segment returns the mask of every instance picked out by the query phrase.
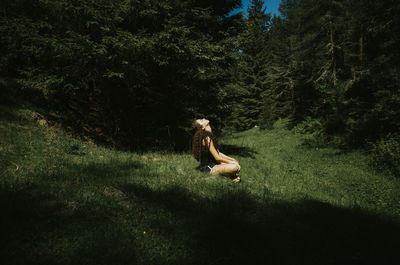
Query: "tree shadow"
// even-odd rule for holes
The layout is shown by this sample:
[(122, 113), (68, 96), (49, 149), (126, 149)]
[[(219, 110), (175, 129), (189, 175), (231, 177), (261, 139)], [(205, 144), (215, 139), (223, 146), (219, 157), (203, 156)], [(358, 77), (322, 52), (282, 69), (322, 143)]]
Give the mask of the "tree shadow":
[(11, 112), (7, 109), (2, 106), (0, 106), (0, 121), (7, 121), (9, 122), (18, 121), (18, 117), (13, 113)]
[(182, 231), (183, 236), (179, 245), (183, 244), (191, 255), (180, 260), (180, 264), (322, 264), (393, 264), (391, 260), (396, 260), (397, 247), (400, 242), (399, 223), (364, 212), (359, 209), (347, 209), (335, 207), (326, 203), (313, 200), (305, 200), (294, 203), (282, 201), (267, 201), (261, 202), (252, 197), (249, 193), (243, 190), (226, 192), (214, 200), (197, 197), (178, 186), (172, 186), (161, 191), (153, 191), (146, 187), (134, 185), (127, 185), (121, 188), (128, 194), (147, 202), (154, 207), (154, 212), (168, 212), (176, 221), (167, 222), (159, 215), (149, 213), (150, 222), (154, 231), (161, 231), (173, 237), (176, 231)]
[[(132, 159), (121, 160), (101, 161), (101, 158), (97, 161), (91, 160), (87, 162), (77, 163), (67, 159), (60, 161), (55, 164), (61, 166), (49, 171), (42, 171), (34, 176), (34, 178), (52, 182), (63, 182), (72, 185), (80, 185), (91, 184), (95, 185), (100, 184), (108, 184), (122, 181), (128, 177), (133, 175), (138, 171), (141, 175), (145, 175), (148, 178), (158, 177), (158, 176), (152, 167), (132, 158)], [(75, 155), (79, 157), (83, 155)]]
[(147, 168), (149, 169), (144, 171), (145, 165), (136, 160), (127, 161), (123, 162), (116, 160), (117, 161), (100, 162), (102, 161), (87, 163), (89, 164), (76, 164), (72, 163), (68, 164), (67, 170), (61, 171), (58, 173), (66, 178), (75, 178), (80, 177), (91, 183), (105, 182), (112, 181), (118, 181), (129, 176), (133, 174), (133, 170), (141, 170), (141, 172), (146, 172), (146, 177), (154, 177), (155, 174), (151, 168)]
[[(117, 161), (97, 162), (79, 164), (67, 160), (59, 161), (57, 165), (66, 165), (58, 169), (44, 170), (30, 176), (34, 181), (26, 183), (0, 183), (0, 256), (1, 264), (7, 265), (26, 264), (135, 264), (137, 260), (136, 238), (131, 235), (132, 224), (118, 223), (116, 210), (122, 212), (131, 206), (122, 193), (113, 187), (114, 182), (121, 182), (136, 169), (143, 169), (144, 165), (140, 161), (128, 160), (123, 162)], [(154, 177), (155, 173), (149, 170), (147, 177)]]
[[(218, 265), (259, 264), (391, 264), (397, 257), (397, 249), (400, 242), (400, 222), (384, 216), (377, 216), (357, 208), (348, 209), (309, 199), (294, 202), (279, 200), (267, 193), (265, 199), (254, 196), (246, 186), (228, 185), (216, 189), (214, 194), (203, 195), (190, 192), (183, 186), (172, 182), (162, 185), (131, 184), (121, 179), (136, 167), (143, 170), (141, 162), (105, 163), (98, 162), (82, 165), (70, 164), (79, 168), (69, 170), (63, 175), (50, 175), (36, 176), (45, 182), (6, 189), (0, 185), (0, 259), (3, 264), (210, 264)], [(99, 203), (88, 200), (77, 205), (72, 201), (65, 202), (59, 198), (60, 193), (52, 190), (51, 178), (65, 178), (75, 181), (74, 176), (79, 173), (86, 176), (87, 184), (112, 183), (116, 188), (107, 192), (115, 199), (124, 200), (124, 205), (116, 206), (107, 201)], [(145, 226), (150, 238), (143, 243), (137, 241), (137, 225)], [(78, 188), (85, 185), (85, 180), (72, 184)], [(155, 171), (148, 170), (149, 177), (156, 176)], [(70, 185), (64, 180), (65, 190)]]
[(252, 149), (248, 147), (241, 147), (233, 145), (224, 144), (220, 144), (220, 150), (229, 155), (244, 157), (248, 158), (255, 159), (255, 154), (257, 154), (257, 152)]
[(0, 188), (0, 209), (1, 213), (0, 226), (0, 262), (5, 265), (30, 264), (125, 264), (136, 263), (135, 244), (122, 227), (116, 227), (114, 222), (107, 217), (110, 213), (100, 208), (96, 209), (87, 205), (77, 206), (71, 205), (67, 207), (56, 197), (34, 186), (30, 186), (11, 191)]

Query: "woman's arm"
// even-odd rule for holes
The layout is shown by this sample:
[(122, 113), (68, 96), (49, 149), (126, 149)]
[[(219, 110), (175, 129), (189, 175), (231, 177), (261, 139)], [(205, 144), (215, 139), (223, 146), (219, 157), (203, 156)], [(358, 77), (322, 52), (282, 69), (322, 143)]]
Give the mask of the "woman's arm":
[(239, 165), (238, 161), (228, 156), (227, 156), (220, 152), (216, 150), (216, 149), (212, 140), (208, 137), (207, 136), (207, 140), (209, 144), (209, 150), (217, 162), (224, 163), (233, 163)]
[(220, 155), (225, 158), (232, 161), (233, 162), (238, 164), (239, 162), (235, 159), (224, 154), (220, 152), (219, 153)]

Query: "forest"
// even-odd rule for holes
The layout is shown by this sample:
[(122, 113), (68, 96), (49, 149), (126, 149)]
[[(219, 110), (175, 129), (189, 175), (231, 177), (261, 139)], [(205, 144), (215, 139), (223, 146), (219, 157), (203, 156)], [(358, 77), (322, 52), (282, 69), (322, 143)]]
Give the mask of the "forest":
[(0, 64), (1, 102), (12, 102), (23, 98), (38, 109), (49, 123), (63, 128), (81, 137), (88, 137), (98, 142), (128, 150), (189, 150), (192, 132), (190, 125), (195, 118), (209, 117), (218, 135), (258, 127), (268, 130), (278, 119), (287, 118), (291, 119), (290, 128), (298, 132), (312, 135), (309, 144), (319, 146), (334, 146), (347, 150), (362, 148), (374, 153), (377, 165), (399, 171), (400, 125), (400, 18), (400, 2), (393, 0), (372, 1), (366, 0), (281, 0), (278, 17), (267, 13), (262, 0), (252, 0), (246, 14), (231, 12), (241, 6), (241, 0), (200, 1), (190, 0), (146, 0), (142, 1), (120, 0), (5, 0), (1, 2), (0, 28), (2, 53)]
[[(400, 235), (400, 0), (281, 0), (277, 14), (268, 13), (268, 0), (1, 0), (0, 9), (0, 264), (5, 265), (31, 264), (156, 265), (258, 265), (323, 265), (391, 265), (397, 260)], [(235, 172), (236, 182), (228, 177), (202, 172), (192, 152), (193, 120), (209, 118), (217, 148), (233, 158), (239, 167)]]

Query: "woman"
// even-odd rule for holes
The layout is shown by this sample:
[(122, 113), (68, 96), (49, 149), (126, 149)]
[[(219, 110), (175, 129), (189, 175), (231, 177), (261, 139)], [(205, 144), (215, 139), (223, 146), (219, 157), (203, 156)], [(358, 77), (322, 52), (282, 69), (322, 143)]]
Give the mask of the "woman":
[(237, 175), (240, 170), (240, 166), (237, 160), (226, 155), (218, 151), (218, 143), (211, 129), (209, 120), (202, 118), (204, 119), (198, 119), (193, 122), (193, 127), (196, 131), (193, 137), (192, 150), (193, 155), (200, 163), (199, 169), (204, 172), (208, 172), (214, 175), (225, 175), (229, 176), (234, 177), (233, 182), (240, 182), (240, 177)]

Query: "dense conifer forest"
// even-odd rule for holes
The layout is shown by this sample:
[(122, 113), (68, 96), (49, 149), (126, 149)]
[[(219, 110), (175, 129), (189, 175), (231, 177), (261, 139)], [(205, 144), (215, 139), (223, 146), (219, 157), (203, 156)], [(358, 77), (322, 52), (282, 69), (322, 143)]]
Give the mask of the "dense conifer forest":
[(373, 153), (377, 165), (399, 172), (400, 137), (400, 2), (395, 0), (370, 1), (366, 0), (282, 0), (277, 17), (267, 13), (261, 0), (251, 0), (247, 14), (231, 12), (241, 6), (241, 0), (142, 0), (3, 0), (0, 4), (0, 44), (2, 48), (0, 63), (0, 100), (2, 104), (15, 104), (21, 100), (28, 101), (52, 124), (61, 127), (81, 137), (89, 137), (99, 142), (131, 150), (141, 150), (150, 148), (188, 150), (192, 133), (190, 126), (192, 119), (205, 116), (211, 120), (214, 129), (218, 134), (246, 130), (257, 126), (268, 130), (276, 120), (284, 118), (290, 119), (290, 128), (298, 132), (312, 135), (308, 144), (315, 146), (334, 146), (347, 150), (361, 147)]
[[(400, 233), (400, 0), (281, 0), (278, 14), (268, 13), (263, 0), (0, 0), (0, 264), (69, 265), (73, 264), (102, 265), (244, 265), (303, 265), (392, 265), (398, 258)], [(234, 176), (216, 175), (210, 163), (211, 172), (200, 172), (199, 163), (190, 152), (194, 118), (210, 119), (215, 147), (238, 161)]]

